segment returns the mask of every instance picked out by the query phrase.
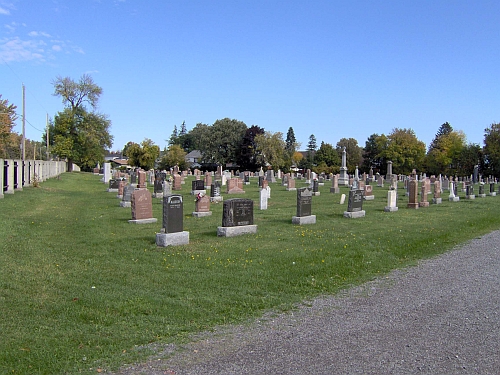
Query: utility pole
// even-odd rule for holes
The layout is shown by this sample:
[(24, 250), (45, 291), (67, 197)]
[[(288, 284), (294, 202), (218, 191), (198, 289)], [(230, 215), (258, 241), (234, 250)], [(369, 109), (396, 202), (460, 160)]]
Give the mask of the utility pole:
[(50, 153), (49, 148), (49, 121), (48, 112), (46, 115), (46, 159), (48, 162)]
[(25, 138), (26, 140), (25, 133), (25, 87), (23, 83), (22, 86), (22, 160), (24, 163), (25, 159)]

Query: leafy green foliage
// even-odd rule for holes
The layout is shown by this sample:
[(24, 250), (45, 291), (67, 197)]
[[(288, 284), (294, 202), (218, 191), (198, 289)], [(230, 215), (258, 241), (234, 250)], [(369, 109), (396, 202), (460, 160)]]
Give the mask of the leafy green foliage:
[(66, 108), (55, 116), (54, 123), (50, 130), (52, 144), (51, 151), (60, 157), (68, 159), (68, 167), (71, 171), (73, 161), (84, 170), (89, 170), (97, 164), (104, 161), (105, 150), (111, 147), (113, 138), (109, 131), (111, 122), (106, 115), (88, 110), (85, 104), (89, 104), (93, 110), (97, 105), (99, 98), (102, 93), (102, 88), (95, 84), (91, 76), (83, 74), (78, 83), (68, 77), (63, 78), (59, 76), (54, 81), (54, 96), (60, 96)]
[(316, 151), (315, 156), (315, 162), (318, 166), (323, 163), (326, 167), (332, 167), (336, 166), (340, 167), (341, 161), (338, 154), (336, 150), (332, 145), (327, 143), (321, 142), (320, 148)]
[(257, 151), (256, 137), (265, 133), (264, 129), (253, 124), (251, 127), (247, 129), (242, 141), (240, 150), (238, 154), (237, 163), (241, 170), (255, 170), (258, 168)]
[(160, 156), (160, 150), (158, 146), (154, 144), (152, 140), (147, 138), (142, 141), (140, 145), (132, 142), (128, 142), (124, 149), (124, 155), (128, 157), (128, 163), (129, 165), (141, 168), (145, 170), (149, 170), (154, 168), (156, 159)]
[(393, 161), (393, 174), (410, 174), (413, 169), (421, 170), (425, 156), (426, 147), (423, 142), (418, 140), (413, 130), (411, 129), (405, 129), (395, 128), (388, 136), (388, 147), (382, 152), (382, 156), (388, 161)]
[(484, 140), (484, 155), (486, 172), (492, 175), (500, 176), (500, 123), (494, 123), (490, 125), (490, 127), (485, 129)]
[(265, 167), (270, 166), (275, 170), (281, 169), (285, 166), (285, 162), (288, 160), (286, 156), (285, 143), (283, 139), (283, 134), (280, 132), (273, 133), (267, 131), (263, 134), (259, 134), (255, 136), (256, 149), (257, 153), (257, 160), (260, 165)]
[(13, 148), (18, 148), (15, 141), (15, 133), (12, 132), (12, 129), (17, 118), (16, 110), (16, 106), (12, 104), (9, 104), (8, 100), (2, 99), (2, 95), (0, 93), (0, 158), (7, 158), (11, 157), (11, 152), (9, 151)]
[(189, 168), (189, 166), (186, 160), (186, 153), (180, 145), (174, 144), (169, 147), (164, 154), (159, 163), (158, 167), (162, 170), (167, 170), (167, 171), (171, 168), (175, 167), (176, 165), (182, 170)]
[(354, 172), (357, 166), (360, 166), (362, 162), (362, 149), (358, 145), (357, 139), (352, 138), (341, 138), (336, 145), (336, 149), (341, 161), (342, 156), (343, 148), (346, 147), (346, 162), (348, 170)]

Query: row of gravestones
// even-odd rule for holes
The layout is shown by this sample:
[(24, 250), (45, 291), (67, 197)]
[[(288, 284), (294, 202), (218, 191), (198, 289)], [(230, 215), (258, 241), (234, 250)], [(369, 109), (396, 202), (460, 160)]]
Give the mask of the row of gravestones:
[[(228, 237), (248, 233), (255, 233), (257, 228), (253, 223), (253, 200), (239, 198), (227, 200), (224, 204), (222, 226), (218, 228), (217, 235)], [(163, 225), (162, 230), (157, 236), (157, 242), (158, 246), (176, 245), (189, 243), (189, 233), (182, 231), (183, 203), (182, 195), (165, 194), (163, 204)], [(125, 181), (120, 180), (116, 186), (117, 181), (110, 181), (110, 191), (114, 191), (118, 187), (118, 197), (122, 199), (121, 206), (126, 207), (123, 203), (130, 196), (132, 211), (132, 218), (131, 223), (149, 223), (158, 221), (152, 215), (152, 206), (151, 193), (144, 187), (145, 173), (139, 173), (137, 188), (131, 185), (125, 185)], [(316, 217), (311, 212), (312, 197), (317, 189), (317, 184), (313, 182), (313, 188), (302, 188), (297, 190), (297, 215), (291, 218), (293, 224), (312, 224), (316, 222)], [(351, 189), (349, 193), (348, 208), (343, 217), (356, 218), (365, 216), (365, 212), (362, 208), (363, 200), (366, 199), (365, 190), (357, 189)], [(193, 191), (198, 191), (196, 199), (194, 216), (201, 216), (212, 215), (209, 209), (210, 199), (199, 188), (200, 184), (193, 180)], [(408, 208), (428, 207), (426, 187), (422, 184), (421, 195), (421, 202), (418, 202), (417, 194), (418, 190), (418, 181), (412, 180), (409, 187), (410, 193)], [(395, 190), (388, 190), (388, 205), (385, 209), (386, 212), (397, 211), (396, 203), (397, 199)], [(261, 209), (267, 209), (267, 200), (270, 196), (270, 187), (261, 189)], [(434, 183), (435, 192), (434, 203), (441, 203), (439, 180)], [(458, 200), (454, 193), (456, 193), (456, 183), (450, 194), (450, 200)], [(497, 195), (494, 191), (494, 184), (490, 184), (490, 195)], [(472, 187), (467, 192), (467, 196), (471, 198)], [(216, 192), (216, 187), (212, 185), (212, 192)], [(263, 196), (265, 200), (265, 208), (263, 208)]]

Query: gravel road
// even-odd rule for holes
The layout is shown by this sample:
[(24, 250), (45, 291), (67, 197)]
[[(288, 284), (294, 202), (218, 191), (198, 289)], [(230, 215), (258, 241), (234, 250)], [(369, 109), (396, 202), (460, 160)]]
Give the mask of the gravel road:
[(500, 374), (500, 231), (495, 231), (436, 258), (420, 262), (418, 266), (394, 271), (387, 276), (343, 292), (335, 296), (316, 299), (294, 311), (283, 314), (268, 314), (250, 325), (223, 327), (213, 333), (202, 334), (191, 343), (182, 347), (169, 346), (159, 349), (158, 357), (169, 355), (168, 359), (152, 359), (146, 363), (126, 366), (116, 374), (125, 375), (135, 374), (154, 375), (177, 374), (392, 374)]

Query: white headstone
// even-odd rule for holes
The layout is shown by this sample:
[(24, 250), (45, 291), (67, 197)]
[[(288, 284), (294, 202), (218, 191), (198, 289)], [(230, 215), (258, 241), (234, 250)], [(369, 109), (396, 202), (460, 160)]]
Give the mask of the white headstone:
[(267, 210), (267, 206), (268, 194), (267, 189), (261, 189), (260, 192), (260, 210)]
[(345, 202), (346, 195), (344, 194), (341, 195), (340, 203), (342, 206)]

